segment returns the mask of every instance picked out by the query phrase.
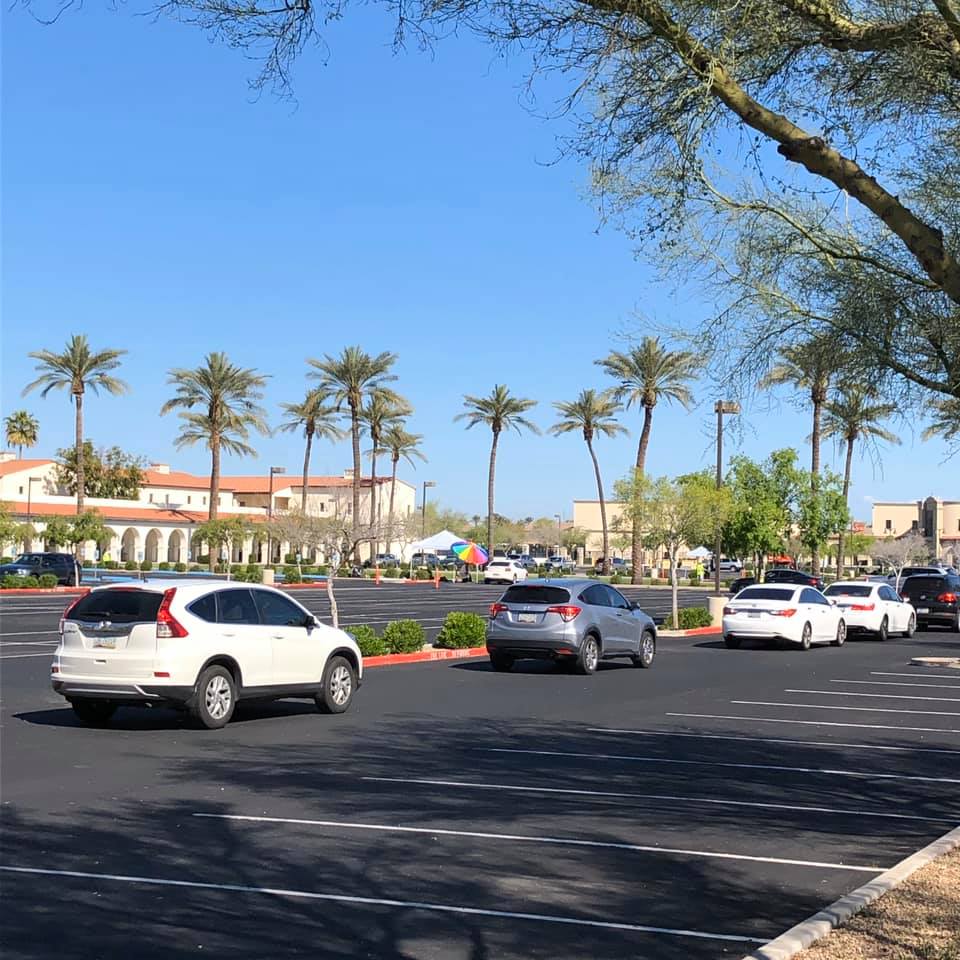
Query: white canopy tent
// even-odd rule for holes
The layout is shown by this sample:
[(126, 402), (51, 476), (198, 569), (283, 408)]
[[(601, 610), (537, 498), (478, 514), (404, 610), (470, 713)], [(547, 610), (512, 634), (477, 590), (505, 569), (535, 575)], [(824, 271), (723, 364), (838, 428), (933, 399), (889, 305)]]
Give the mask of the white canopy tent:
[(705, 559), (712, 556), (712, 551), (703, 546), (700, 546), (688, 552), (687, 557), (695, 559)]
[(448, 530), (444, 530), (440, 532), (422, 540), (411, 543), (405, 552), (405, 560), (414, 553), (422, 552), (427, 553), (435, 553), (439, 551), (449, 551), (453, 543), (462, 542), (464, 538), (455, 534)]

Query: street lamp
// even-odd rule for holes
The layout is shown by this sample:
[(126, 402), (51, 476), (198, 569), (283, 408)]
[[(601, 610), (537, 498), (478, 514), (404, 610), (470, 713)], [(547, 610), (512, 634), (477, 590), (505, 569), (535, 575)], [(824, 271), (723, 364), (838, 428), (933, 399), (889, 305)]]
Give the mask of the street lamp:
[(30, 524), (32, 517), (31, 518), (32, 504), (32, 484), (35, 482), (42, 482), (42, 477), (28, 477), (27, 511), (27, 516), (26, 520), (27, 524)]
[(557, 550), (558, 556), (562, 554), (561, 533), (561, 526), (562, 522), (560, 514), (555, 514), (554, 516), (557, 521), (558, 529), (558, 539)]
[[(273, 504), (274, 476), (285, 474), (285, 467), (279, 466), (270, 466), (269, 472), (268, 524), (273, 519)], [(267, 555), (267, 562), (272, 563), (272, 532), (268, 525)]]
[[(722, 486), (722, 455), (723, 415), (738, 415), (741, 411), (740, 403), (732, 401), (715, 401), (715, 412), (717, 416), (716, 467), (716, 487), (719, 491)], [(720, 580), (720, 564), (722, 549), (722, 540), (721, 531), (719, 524), (716, 533), (714, 560), (714, 581), (715, 593), (718, 597), (721, 591)]]
[(427, 488), (435, 487), (437, 482), (431, 481), (423, 481), (422, 505), (421, 506), (422, 513), (421, 528), (421, 539), (425, 539), (425, 515), (426, 517)]

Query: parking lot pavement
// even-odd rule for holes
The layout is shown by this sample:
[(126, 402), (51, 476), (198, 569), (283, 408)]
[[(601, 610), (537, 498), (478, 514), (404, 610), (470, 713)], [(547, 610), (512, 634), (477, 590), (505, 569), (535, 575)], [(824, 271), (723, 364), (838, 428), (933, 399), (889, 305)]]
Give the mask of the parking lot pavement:
[(500, 675), (478, 660), (372, 670), (348, 715), (323, 718), (305, 701), (243, 708), (235, 722), (217, 733), (192, 729), (173, 711), (120, 710), (110, 729), (83, 729), (49, 688), (46, 659), (16, 658), (2, 664), (2, 878), (7, 917), (0, 942), (5, 958), (32, 957), (54, 928), (58, 957), (169, 956), (448, 958), (738, 958), (960, 823), (960, 672), (908, 667), (911, 655), (960, 649), (957, 634), (925, 633), (908, 640), (862, 641), (807, 652), (744, 648), (733, 651), (710, 639), (664, 640), (651, 672), (614, 663), (588, 678), (562, 674), (539, 662)]

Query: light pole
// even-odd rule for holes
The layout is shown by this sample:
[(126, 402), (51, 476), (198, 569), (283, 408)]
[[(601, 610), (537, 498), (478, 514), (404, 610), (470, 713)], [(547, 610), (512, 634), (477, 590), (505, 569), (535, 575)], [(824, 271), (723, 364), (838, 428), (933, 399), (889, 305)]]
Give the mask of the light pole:
[[(740, 404), (733, 401), (716, 401), (715, 406), (715, 412), (717, 416), (716, 467), (716, 487), (719, 491), (722, 486), (722, 455), (723, 415), (738, 415), (741, 409)], [(720, 582), (720, 564), (722, 549), (722, 540), (721, 531), (719, 524), (716, 533), (714, 557), (714, 583), (715, 593), (718, 597), (721, 591)]]
[(436, 486), (436, 482), (423, 480), (423, 486), (421, 510), (422, 515), (421, 520), (421, 540), (425, 538), (425, 515), (426, 517), (427, 488), (431, 488)]
[(27, 524), (30, 524), (32, 517), (32, 484), (35, 482), (42, 482), (42, 477), (28, 477), (27, 511), (27, 516), (26, 520)]
[(272, 521), (273, 515), (273, 504), (274, 476), (285, 474), (285, 467), (270, 466), (269, 471), (268, 517), (267, 561), (267, 564), (272, 563), (272, 532), (269, 525)]
[(560, 514), (555, 514), (554, 516), (557, 521), (558, 531), (558, 551), (557, 549), (558, 556), (562, 555), (561, 532), (561, 526), (562, 522)]

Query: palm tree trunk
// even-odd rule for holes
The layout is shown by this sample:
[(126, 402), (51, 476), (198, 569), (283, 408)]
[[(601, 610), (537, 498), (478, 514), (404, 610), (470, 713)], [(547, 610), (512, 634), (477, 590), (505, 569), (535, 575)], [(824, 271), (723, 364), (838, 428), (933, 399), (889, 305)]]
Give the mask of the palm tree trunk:
[[(642, 578), (643, 555), (642, 542), (642, 532), (639, 518), (635, 517), (632, 526), (631, 564), (632, 568), (632, 583), (639, 584)], [(636, 472), (638, 476), (645, 473), (645, 464), (651, 430), (653, 407), (645, 404), (644, 409), (644, 419), (638, 449), (636, 461)], [(609, 564), (609, 558), (605, 556), (606, 563)]]
[[(851, 437), (847, 437), (847, 445), (844, 478), (842, 491), (845, 505), (848, 507), (848, 497), (852, 467), (852, 460), (855, 438)], [(845, 524), (838, 533), (838, 555), (837, 578), (842, 580), (842, 569), (844, 557), (846, 526)]]
[(306, 515), (307, 499), (307, 493), (309, 478), (309, 471), (312, 447), (313, 431), (308, 431), (306, 437), (305, 453), (304, 457), (303, 468), (301, 502), (301, 514)]
[(351, 526), (352, 532), (354, 562), (359, 565), (360, 561), (360, 546), (357, 532), (360, 521), (360, 492), (361, 468), (359, 411), (355, 404), (350, 404), (353, 463), (352, 504), (353, 513)]
[(23, 445), (21, 444), (19, 445), (18, 446), (18, 459), (21, 460), (23, 459)]
[[(370, 517), (374, 535), (373, 548), (371, 559), (375, 560), (379, 550), (379, 504), (377, 495), (376, 476), (376, 457), (375, 452), (371, 455), (371, 490)], [(374, 442), (374, 451), (376, 446)]]
[(220, 480), (220, 444), (219, 435), (215, 434), (211, 438), (211, 464), (210, 487), (210, 499), (208, 507), (208, 520), (217, 520), (218, 512), (218, 504)]
[(496, 458), (499, 435), (498, 431), (494, 430), (489, 462), (488, 487), (487, 541), (487, 546), (489, 557), (492, 561), (494, 553), (493, 535), (494, 521), (495, 477)]
[(75, 474), (76, 486), (76, 498), (77, 502), (76, 511), (77, 515), (81, 514), (84, 508), (85, 488), (85, 479), (83, 449), (83, 414), (82, 410), (83, 396), (82, 391), (73, 394), (75, 405), (75, 446), (76, 468)]
[[(819, 399), (815, 398), (813, 402), (813, 425), (811, 437), (811, 492), (816, 496), (819, 486), (821, 419), (822, 405)], [(814, 576), (820, 575), (820, 561), (819, 548), (815, 546), (811, 554), (811, 571)]]
[(609, 537), (604, 494), (600, 470), (597, 458), (590, 439), (585, 440), (593, 463), (595, 473), (600, 507), (602, 531), (602, 543), (603, 555), (605, 559), (602, 571), (606, 575), (609, 571)]
[(389, 502), (388, 524), (391, 532), (388, 536), (392, 536), (394, 520), (395, 496), (395, 492), (397, 473), (397, 469), (399, 457), (392, 458), (392, 469)]

